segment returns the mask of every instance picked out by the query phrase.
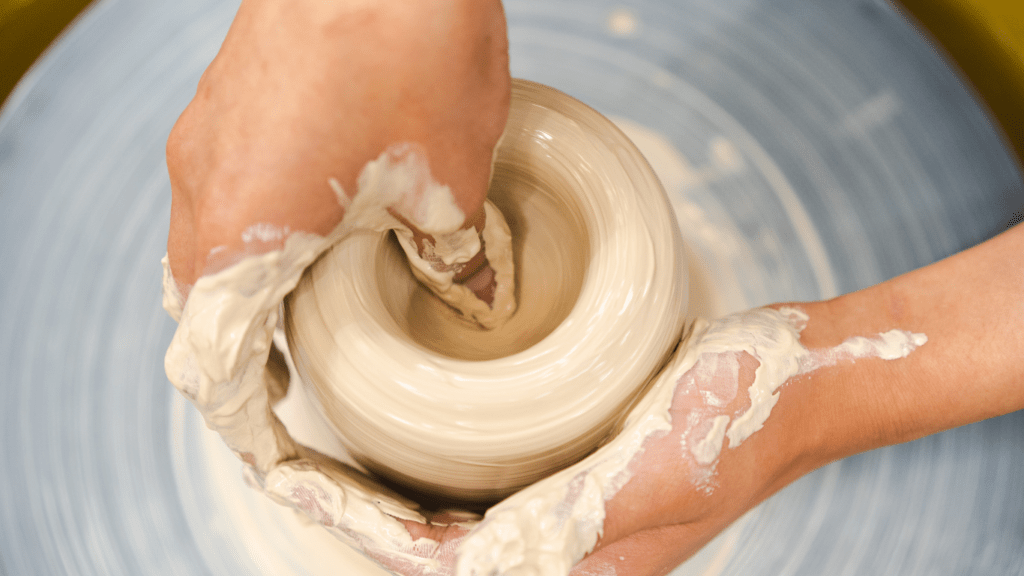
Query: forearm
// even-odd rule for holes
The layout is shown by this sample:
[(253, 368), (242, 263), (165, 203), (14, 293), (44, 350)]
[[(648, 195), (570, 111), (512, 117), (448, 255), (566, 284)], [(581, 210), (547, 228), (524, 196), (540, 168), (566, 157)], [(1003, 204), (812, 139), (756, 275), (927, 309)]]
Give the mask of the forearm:
[(854, 336), (872, 336), (894, 329), (926, 334), (928, 342), (904, 358), (889, 361), (873, 358), (845, 361), (793, 382), (783, 396), (802, 417), (795, 424), (807, 448), (806, 465), (813, 467), (859, 452), (911, 440), (940, 431), (1024, 408), (1024, 226), (1019, 225), (994, 239), (949, 258), (875, 286), (822, 303), (806, 305), (810, 320), (800, 339), (808, 349), (828, 349)]

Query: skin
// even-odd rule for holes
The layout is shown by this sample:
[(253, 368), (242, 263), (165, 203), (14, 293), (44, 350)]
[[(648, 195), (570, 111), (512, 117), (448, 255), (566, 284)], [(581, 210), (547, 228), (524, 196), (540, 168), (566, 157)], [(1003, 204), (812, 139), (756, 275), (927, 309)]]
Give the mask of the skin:
[[(783, 386), (780, 399), (763, 429), (737, 448), (724, 450), (719, 464), (718, 487), (709, 497), (679, 484), (680, 477), (677, 433), (654, 442), (639, 467), (644, 473), (609, 502), (605, 535), (595, 552), (576, 569), (579, 574), (596, 573), (601, 566), (614, 565), (618, 576), (666, 574), (744, 513), (797, 478), (832, 461), (872, 449), (909, 441), (962, 425), (1024, 409), (1024, 336), (1019, 328), (1024, 325), (1024, 225), (1018, 225), (993, 239), (949, 258), (875, 286), (825, 302), (796, 304), (811, 317), (800, 342), (810, 350), (832, 348), (850, 337), (877, 334), (894, 328), (927, 334), (929, 342), (903, 359), (889, 361), (873, 358), (842, 362), (790, 380)], [(740, 383), (748, 383), (752, 375), (741, 370)], [(747, 371), (757, 366), (748, 356)]]
[[(396, 142), (415, 142), (426, 152), (434, 179), (450, 186), (470, 225), (480, 228), (493, 148), (501, 133), (510, 106), (506, 24), (500, 3), (492, 0), (430, 0), (402, 3), (244, 0), (220, 52), (201, 79), (196, 96), (173, 129), (166, 148), (173, 195), (168, 254), (175, 279), (184, 295), (199, 276), (217, 271), (248, 255), (279, 248), (280, 242), (243, 244), (242, 232), (257, 222), (327, 235), (345, 216), (326, 180), (336, 178), (351, 197), (360, 168)], [(811, 317), (800, 342), (811, 350), (832, 348), (852, 336), (871, 336), (894, 328), (927, 334), (929, 343), (905, 358), (891, 361), (867, 358), (817, 370), (788, 381), (766, 425), (737, 448), (723, 450), (710, 494), (687, 481), (693, 464), (681, 456), (680, 429), (651, 440), (633, 468), (634, 478), (608, 503), (604, 534), (593, 553), (576, 568), (575, 574), (601, 574), (613, 566), (618, 576), (666, 574), (751, 508), (802, 475), (837, 459), (1024, 408), (1024, 331), (1024, 225), (958, 255), (868, 289), (823, 302), (795, 304)], [(466, 531), (436, 517), (431, 525), (406, 523), (410, 533), (440, 541), (448, 557)], [(756, 360), (741, 354), (737, 397), (727, 412), (743, 412)], [(480, 256), (464, 270), (461, 279), (478, 283), (486, 293), (488, 266)], [(678, 393), (672, 408), (673, 422), (684, 423), (694, 401)]]
[[(510, 95), (506, 26), (502, 7), (498, 1), (467, 0), (402, 3), (245, 0), (241, 6), (218, 55), (201, 77), (196, 95), (173, 128), (166, 149), (173, 197), (167, 252), (174, 277), (184, 296), (199, 276), (216, 272), (246, 256), (279, 248), (283, 242), (244, 244), (241, 233), (255, 223), (326, 235), (344, 218), (344, 212), (327, 181), (335, 177), (350, 197), (355, 194), (357, 176), (364, 165), (395, 143), (414, 142), (425, 152), (434, 179), (450, 187), (469, 224), (481, 228), (493, 150), (507, 119)], [(465, 276), (484, 267), (479, 258), (467, 267)]]
[[(840, 362), (790, 379), (781, 387), (780, 398), (763, 428), (734, 449), (723, 448), (710, 494), (690, 481), (693, 464), (681, 450), (680, 439), (688, 412), (702, 406), (677, 391), (671, 412), (674, 430), (648, 441), (640, 458), (631, 464), (633, 477), (606, 505), (604, 532), (594, 551), (573, 570), (572, 575), (604, 575), (613, 566), (617, 576), (666, 575), (750, 509), (800, 477), (835, 460), (880, 447), (907, 442), (951, 428), (1024, 409), (1024, 332), (1024, 223), (972, 249), (875, 286), (828, 301), (778, 304), (772, 307), (798, 307), (811, 317), (799, 340), (809, 351), (826, 351), (855, 336), (873, 336), (894, 328), (927, 335), (929, 342), (903, 358), (889, 361), (870, 357)], [(737, 381), (715, 381), (709, 385), (737, 384), (739, 392), (724, 413), (741, 413), (750, 405), (746, 393), (758, 364), (754, 358), (742, 352)], [(453, 526), (410, 526), (410, 532), (446, 542), (466, 534)], [(690, 372), (699, 373), (700, 363)]]

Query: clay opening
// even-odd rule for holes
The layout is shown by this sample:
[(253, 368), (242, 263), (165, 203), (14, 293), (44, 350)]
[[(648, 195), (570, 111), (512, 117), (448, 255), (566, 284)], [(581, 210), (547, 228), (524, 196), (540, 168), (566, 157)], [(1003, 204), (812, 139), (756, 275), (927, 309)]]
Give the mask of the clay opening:
[(486, 360), (509, 356), (528, 349), (548, 336), (566, 319), (579, 297), (587, 271), (590, 253), (589, 231), (577, 198), (564, 174), (553, 168), (508, 159), (499, 154), (495, 164), (489, 198), (506, 217), (513, 239), (517, 311), (502, 327), (486, 330), (466, 320), (415, 280), (394, 236), (382, 244), (377, 257), (376, 279), (386, 309), (404, 333), (421, 346), (444, 356), (468, 360)]

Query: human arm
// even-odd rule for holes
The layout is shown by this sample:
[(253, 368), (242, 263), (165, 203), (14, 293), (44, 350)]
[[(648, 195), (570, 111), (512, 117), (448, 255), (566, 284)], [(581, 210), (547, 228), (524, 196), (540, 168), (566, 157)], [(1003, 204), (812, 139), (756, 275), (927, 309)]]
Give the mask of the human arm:
[[(605, 530), (596, 552), (578, 566), (576, 574), (597, 574), (613, 565), (618, 575), (666, 573), (752, 507), (801, 476), (832, 461), (875, 448), (905, 442), (954, 427), (1024, 408), (1024, 244), (1024, 226), (1019, 225), (987, 242), (946, 259), (872, 287), (824, 302), (796, 304), (809, 318), (799, 337), (802, 345), (821, 359), (834, 360), (788, 380), (781, 388), (779, 399), (763, 427), (735, 449), (723, 448), (716, 468), (716, 487), (708, 494), (683, 481), (692, 465), (679, 458), (679, 428), (653, 442), (637, 464), (635, 478), (608, 502)], [(878, 335), (894, 329), (927, 335), (927, 342), (899, 359), (887, 360), (869, 355), (853, 359), (838, 347), (853, 338)], [(741, 361), (740, 385), (748, 384), (755, 364), (749, 357)], [(687, 407), (677, 406), (675, 423), (684, 421)], [(731, 411), (746, 409), (736, 404)]]
[[(809, 421), (801, 433), (812, 438), (814, 459), (820, 464), (877, 447), (913, 440), (937, 432), (1024, 408), (1024, 281), (1024, 226), (1018, 225), (991, 240), (943, 260), (878, 285), (835, 299), (822, 306), (820, 324), (808, 326), (804, 336), (812, 347), (834, 346), (843, 334), (874, 333), (888, 325), (927, 334), (929, 344), (899, 363), (865, 362), (830, 369), (819, 376), (824, 382), (802, 392), (814, 404), (844, 407), (844, 411), (818, 412), (817, 418)], [(812, 429), (824, 429), (824, 422), (832, 420), (830, 436), (841, 442), (813, 436)]]

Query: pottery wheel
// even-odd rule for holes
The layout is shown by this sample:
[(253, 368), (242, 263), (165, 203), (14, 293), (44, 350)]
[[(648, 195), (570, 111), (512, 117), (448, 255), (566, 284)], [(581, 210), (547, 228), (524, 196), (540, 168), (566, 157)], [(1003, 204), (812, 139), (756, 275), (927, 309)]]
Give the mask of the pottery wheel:
[[(167, 134), (222, 40), (237, 4), (212, 0), (101, 0), (29, 72), (0, 115), (0, 533), (0, 574), (371, 574), (374, 569), (298, 522), (242, 484), (239, 465), (165, 379), (162, 358), (175, 326), (160, 308), (160, 258), (165, 250), (170, 194), (163, 154)], [(507, 1), (513, 75), (559, 88), (616, 120), (647, 156), (665, 184), (690, 251), (692, 293), (710, 315), (774, 301), (819, 298), (855, 290), (953, 253), (1004, 230), (1024, 203), (1021, 175), (982, 108), (934, 48), (884, 1), (715, 0), (624, 2)], [(839, 462), (802, 479), (744, 517), (674, 574), (1024, 574), (1024, 414), (1018, 413)], [(299, 398), (288, 407), (292, 418), (306, 408)]]

